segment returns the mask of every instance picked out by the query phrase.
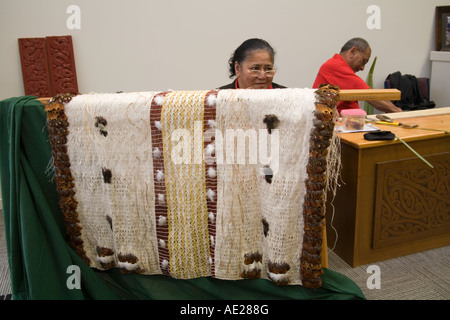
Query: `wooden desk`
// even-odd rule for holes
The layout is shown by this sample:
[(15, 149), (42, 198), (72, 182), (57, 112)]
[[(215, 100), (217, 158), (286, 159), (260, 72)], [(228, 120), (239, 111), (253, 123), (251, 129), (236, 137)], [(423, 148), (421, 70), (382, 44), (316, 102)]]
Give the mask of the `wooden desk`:
[[(392, 132), (406, 142), (433, 165), (433, 169), (427, 165), (398, 140), (388, 141), (366, 141), (361, 133), (341, 133), (342, 159), (343, 166), (341, 174), (343, 182), (339, 189), (333, 202), (335, 209), (328, 203), (326, 216), (328, 245), (331, 249), (335, 245), (334, 252), (352, 267), (375, 262), (442, 246), (450, 245), (450, 135), (443, 132), (413, 129), (377, 124), (378, 129)], [(414, 122), (423, 128), (432, 128), (450, 131), (450, 108), (439, 108), (440, 110), (431, 112), (431, 116), (411, 113), (412, 118), (408, 118), (407, 112), (391, 116), (404, 123)], [(337, 241), (333, 226), (337, 231)], [(333, 198), (329, 195), (329, 202)]]

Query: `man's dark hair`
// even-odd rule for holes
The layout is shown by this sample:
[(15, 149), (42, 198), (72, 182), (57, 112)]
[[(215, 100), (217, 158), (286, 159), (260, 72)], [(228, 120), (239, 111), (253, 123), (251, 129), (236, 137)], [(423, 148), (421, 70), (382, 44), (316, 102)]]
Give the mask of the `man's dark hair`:
[(350, 50), (352, 47), (356, 46), (357, 49), (362, 52), (366, 51), (368, 47), (370, 47), (367, 41), (364, 39), (356, 37), (357, 38), (353, 38), (346, 42), (342, 48), (341, 49), (340, 53)]

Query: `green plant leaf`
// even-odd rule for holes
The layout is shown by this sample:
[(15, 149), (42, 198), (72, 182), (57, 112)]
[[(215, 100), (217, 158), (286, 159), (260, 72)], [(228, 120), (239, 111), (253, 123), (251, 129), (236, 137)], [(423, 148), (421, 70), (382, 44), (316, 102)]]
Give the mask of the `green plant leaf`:
[[(377, 57), (375, 57), (368, 74), (366, 82), (372, 89), (373, 87), (373, 74), (377, 59)], [(366, 101), (364, 104), (364, 109), (368, 115), (373, 114), (374, 112), (373, 107)]]

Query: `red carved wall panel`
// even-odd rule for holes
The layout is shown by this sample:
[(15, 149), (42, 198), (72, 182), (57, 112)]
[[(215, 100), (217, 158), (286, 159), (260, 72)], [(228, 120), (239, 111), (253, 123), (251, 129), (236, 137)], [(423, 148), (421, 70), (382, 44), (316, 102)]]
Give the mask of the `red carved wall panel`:
[(39, 97), (51, 97), (61, 93), (78, 93), (78, 89), (72, 38), (71, 36), (53, 36), (44, 38), (19, 38), (19, 50), (20, 52), (25, 95), (31, 95)]
[(48, 66), (48, 64), (45, 38), (21, 38), (19, 41), (19, 48), (21, 60), (22, 71), (25, 93), (25, 95), (31, 95), (39, 97), (48, 97), (52, 96), (50, 77)]
[(47, 48), (50, 72), (53, 91), (53, 96), (62, 93), (78, 93), (77, 78), (76, 73), (74, 56), (72, 40), (72, 36), (54, 36), (50, 37), (46, 37)]

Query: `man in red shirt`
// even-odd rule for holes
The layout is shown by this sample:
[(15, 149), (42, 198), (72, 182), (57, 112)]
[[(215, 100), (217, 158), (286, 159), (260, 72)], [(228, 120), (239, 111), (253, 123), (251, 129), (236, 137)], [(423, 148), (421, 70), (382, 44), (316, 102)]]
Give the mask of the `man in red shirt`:
[[(369, 60), (371, 55), (371, 49), (367, 41), (361, 38), (353, 38), (346, 43), (342, 48), (340, 53), (335, 55), (321, 66), (313, 86), (313, 88), (317, 88), (321, 84), (326, 84), (337, 85), (341, 89), (371, 89), (355, 72), (362, 71)], [(400, 112), (403, 110), (397, 107), (390, 101), (368, 101), (373, 107), (383, 112)], [(340, 101), (337, 105), (337, 109), (340, 113), (342, 109), (359, 108), (358, 101)]]

